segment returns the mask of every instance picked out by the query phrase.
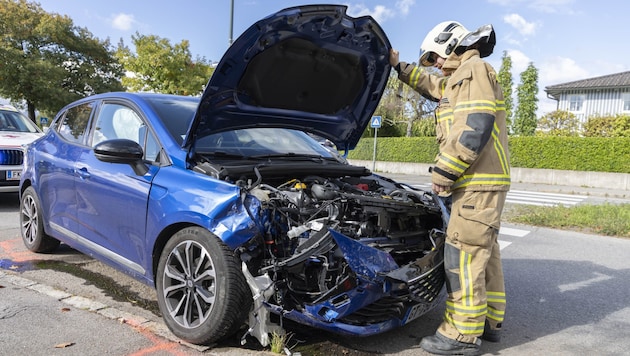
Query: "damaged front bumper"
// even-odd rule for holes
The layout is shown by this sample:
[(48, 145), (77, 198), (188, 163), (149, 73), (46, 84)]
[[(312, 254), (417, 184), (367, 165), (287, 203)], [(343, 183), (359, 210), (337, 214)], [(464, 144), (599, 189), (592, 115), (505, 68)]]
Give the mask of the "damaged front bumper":
[(443, 252), (445, 233), (435, 229), (430, 232), (433, 248), (422, 257), (400, 267), (387, 252), (371, 247), (332, 230), (325, 231), (299, 255), (283, 262), (284, 266), (299, 262), (318, 249), (326, 248), (329, 244), (337, 244), (353, 272), (352, 278), (346, 278), (336, 287), (314, 302), (303, 305), (301, 310), (296, 309), (288, 310), (270, 301), (275, 292), (276, 285), (266, 273), (261, 276), (254, 277), (243, 262), (243, 271), (253, 295), (254, 305), (249, 318), (249, 330), (242, 340), (249, 334), (257, 338), (263, 347), (270, 344), (269, 334), (282, 328), (270, 320), (270, 313), (299, 323), (342, 335), (363, 337), (381, 333), (406, 324), (431, 310), (437, 305), (444, 290), (445, 273), (443, 267)]

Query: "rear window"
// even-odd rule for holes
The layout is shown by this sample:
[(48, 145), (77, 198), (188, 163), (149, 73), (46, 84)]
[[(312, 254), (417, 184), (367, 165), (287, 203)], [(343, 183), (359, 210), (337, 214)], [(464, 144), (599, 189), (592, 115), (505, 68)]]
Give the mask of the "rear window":
[(73, 107), (67, 110), (63, 118), (57, 128), (57, 130), (62, 137), (67, 141), (82, 144), (84, 141), (84, 137), (86, 134), (86, 130), (94, 105), (92, 102)]

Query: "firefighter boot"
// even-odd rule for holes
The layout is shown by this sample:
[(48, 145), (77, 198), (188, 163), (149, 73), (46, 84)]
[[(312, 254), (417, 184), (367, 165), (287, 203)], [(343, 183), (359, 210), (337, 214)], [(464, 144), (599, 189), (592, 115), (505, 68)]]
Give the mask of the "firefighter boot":
[(448, 338), (437, 332), (432, 336), (424, 337), (420, 343), (421, 348), (430, 353), (441, 355), (479, 355), (481, 342), (478, 338), (475, 343), (467, 343), (458, 341)]
[(485, 323), (483, 335), (480, 337), (484, 340), (491, 342), (500, 342), (501, 335), (500, 334), (500, 330), (501, 324), (497, 324), (498, 329), (491, 329), (491, 328), (488, 321), (486, 319)]

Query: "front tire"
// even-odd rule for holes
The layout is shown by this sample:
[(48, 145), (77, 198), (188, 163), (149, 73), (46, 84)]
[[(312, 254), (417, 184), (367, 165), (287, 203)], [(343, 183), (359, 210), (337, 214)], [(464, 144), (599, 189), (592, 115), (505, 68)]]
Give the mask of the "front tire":
[(30, 251), (38, 253), (46, 253), (54, 251), (60, 245), (60, 241), (47, 235), (44, 230), (41, 205), (40, 201), (33, 187), (29, 187), (23, 192), (20, 204), (20, 218), (21, 234), (24, 244)]
[(158, 303), (166, 324), (175, 335), (188, 342), (196, 344), (209, 344), (234, 334), (244, 322), (252, 303), (251, 295), (245, 279), (241, 271), (239, 259), (222, 241), (207, 230), (199, 227), (188, 227), (177, 232), (167, 243), (159, 259), (156, 277)]

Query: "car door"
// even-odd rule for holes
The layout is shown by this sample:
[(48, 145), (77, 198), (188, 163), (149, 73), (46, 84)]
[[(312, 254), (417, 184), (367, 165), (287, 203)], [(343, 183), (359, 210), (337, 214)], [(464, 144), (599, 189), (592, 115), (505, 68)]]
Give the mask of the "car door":
[(77, 160), (82, 154), (85, 149), (85, 140), (88, 124), (92, 114), (94, 106), (94, 102), (85, 102), (69, 108), (60, 114), (58, 119), (48, 140), (39, 143), (38, 153), (42, 157), (35, 159), (38, 181), (37, 185), (43, 213), (47, 224), (51, 229), (47, 232), (55, 236), (63, 236), (72, 238), (79, 233), (76, 213), (77, 209), (74, 168)]
[[(90, 146), (77, 162), (76, 169), (77, 216), (81, 223), (80, 234), (94, 250), (116, 263), (141, 274), (145, 273), (142, 266), (146, 266), (143, 254), (144, 249), (147, 203), (152, 180), (158, 169), (158, 165), (150, 164), (156, 157), (147, 157), (146, 142), (154, 142), (148, 146), (155, 146), (155, 137), (147, 128), (145, 120), (141, 112), (129, 103), (118, 101), (103, 101), (95, 115), (89, 140)], [(130, 139), (145, 147), (145, 157), (149, 171), (142, 176), (137, 175), (129, 164), (101, 162), (95, 157), (93, 148), (96, 144), (111, 139)]]

